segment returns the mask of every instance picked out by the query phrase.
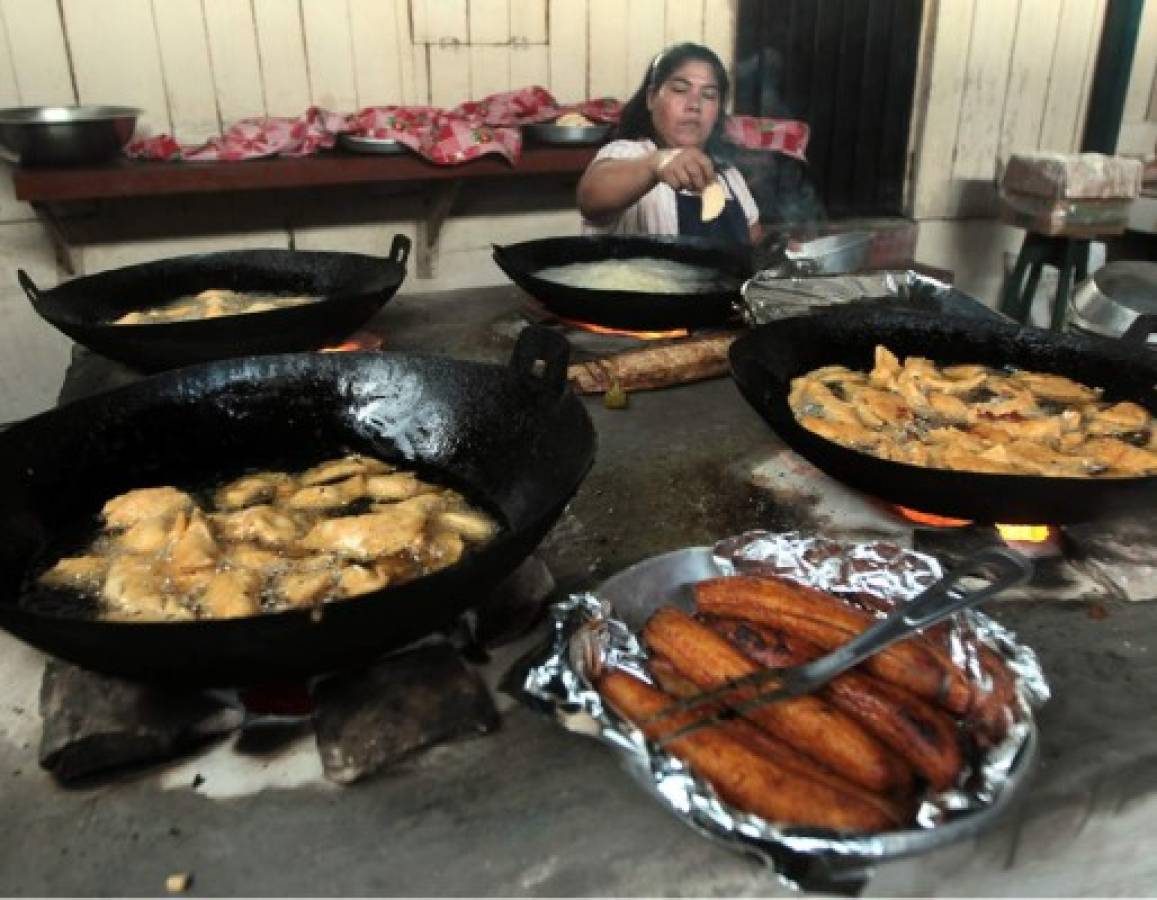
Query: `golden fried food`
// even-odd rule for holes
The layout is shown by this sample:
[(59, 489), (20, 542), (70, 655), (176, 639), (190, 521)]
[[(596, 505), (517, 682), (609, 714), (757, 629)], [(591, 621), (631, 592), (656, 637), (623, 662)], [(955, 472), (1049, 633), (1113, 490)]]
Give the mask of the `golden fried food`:
[[(797, 768), (787, 766), (751, 747), (731, 730), (707, 729), (670, 742), (670, 750), (710, 783), (724, 800), (773, 822), (817, 826), (849, 831), (875, 831), (894, 827), (896, 822), (880, 805), (863, 800), (853, 791), (842, 791), (827, 782), (805, 778)], [(597, 687), (610, 706), (627, 719), (637, 724), (644, 723), (667, 706), (675, 698), (625, 672), (612, 670), (599, 677)], [(642, 725), (649, 737), (658, 737), (668, 730), (688, 723), (692, 717), (688, 714), (673, 717), (659, 725)]]
[(787, 403), (801, 426), (832, 442), (888, 460), (929, 467), (985, 473), (1070, 478), (1147, 476), (1157, 474), (1157, 421), (1147, 409), (1133, 402), (1111, 403), (1101, 400), (1101, 391), (1056, 374), (1016, 370), (1002, 371), (975, 364), (939, 366), (927, 358), (911, 356), (901, 362), (888, 348), (878, 345), (871, 372), (857, 372), (842, 366), (824, 366), (792, 380)]
[(82, 554), (60, 559), (38, 577), (45, 588), (77, 592), (93, 599), (102, 618), (126, 621), (172, 621), (197, 618), (232, 618), (292, 608), (303, 608), (368, 593), (455, 565), (473, 546), (481, 546), (497, 535), (499, 524), (454, 490), (430, 483), (375, 458), (353, 455), (322, 463), (297, 474), (264, 470), (197, 493), (213, 500), (205, 503), (172, 486), (141, 488), (110, 499), (102, 509), (104, 525)]

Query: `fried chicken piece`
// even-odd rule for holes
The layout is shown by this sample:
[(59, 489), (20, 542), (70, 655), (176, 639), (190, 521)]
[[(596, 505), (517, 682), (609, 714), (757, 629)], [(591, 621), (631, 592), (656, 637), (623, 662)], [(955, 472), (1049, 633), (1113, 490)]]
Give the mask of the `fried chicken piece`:
[(393, 466), (376, 459), (355, 454), (322, 463), (309, 469), (300, 476), (301, 485), (308, 486), (339, 481), (360, 474), (367, 475), (392, 472)]
[(465, 548), (465, 544), (462, 537), (457, 533), (447, 530), (439, 530), (433, 532), (424, 543), (419, 554), (421, 563), (428, 572), (437, 571), (455, 564), (461, 558)]
[(84, 556), (62, 558), (53, 566), (39, 576), (38, 581), (45, 586), (52, 588), (61, 588), (85, 591), (98, 591), (104, 582), (109, 565), (109, 558), (101, 556), (86, 555)]
[(333, 593), (338, 582), (337, 575), (334, 570), (328, 568), (312, 571), (286, 573), (277, 579), (275, 585), (275, 593), (288, 604), (295, 607), (312, 606), (322, 602)]
[(859, 449), (870, 449), (879, 445), (883, 438), (877, 433), (869, 430), (857, 422), (851, 423), (839, 422), (817, 416), (806, 415), (798, 418), (799, 424), (806, 429), (824, 438), (847, 447)]
[(434, 485), (424, 482), (417, 478), (415, 474), (408, 472), (397, 472), (388, 474), (374, 475), (365, 479), (366, 493), (375, 500), (382, 501), (396, 501), (405, 500), (423, 494), (435, 492), (439, 489)]
[(1058, 402), (1069, 403), (1085, 403), (1098, 399), (1102, 393), (1100, 389), (1092, 388), (1060, 375), (1026, 371), (1018, 371), (1009, 376), (1012, 381), (1025, 387), (1038, 397)]
[(933, 413), (942, 420), (956, 424), (966, 424), (976, 417), (969, 405), (953, 394), (939, 391), (932, 391), (927, 396), (928, 405)]
[(288, 500), (288, 504), (291, 508), (299, 510), (324, 510), (344, 507), (366, 495), (367, 480), (363, 475), (359, 474), (341, 481), (307, 486), (294, 493)]
[(135, 489), (113, 498), (104, 505), (101, 513), (107, 528), (114, 529), (125, 529), (147, 519), (160, 518), (170, 518), (180, 511), (187, 511), (193, 507), (193, 498), (172, 486)]
[(107, 618), (150, 621), (193, 618), (193, 614), (165, 592), (163, 576), (151, 561), (139, 556), (121, 555), (111, 560), (101, 593), (107, 609)]
[(891, 390), (895, 388), (896, 382), (902, 368), (897, 357), (882, 345), (877, 345), (874, 352), (874, 366), (868, 377), (868, 381), (872, 386), (886, 390)]
[[(119, 538), (118, 545), (122, 550), (132, 553), (145, 554), (157, 553), (166, 547), (171, 539), (172, 521), (170, 517), (156, 517), (137, 522), (124, 531)], [(184, 512), (178, 514), (183, 516)]]
[(295, 487), (290, 476), (279, 472), (263, 472), (241, 477), (217, 491), (214, 501), (216, 508), (223, 510), (235, 510), (261, 503), (266, 503), (276, 498), (282, 493), (291, 493)]
[(876, 429), (906, 425), (913, 420), (912, 408), (899, 396), (894, 393), (874, 388), (866, 388), (855, 395), (855, 410), (861, 422), (869, 428)]
[(1103, 409), (1090, 406), (1084, 408), (1087, 421), (1086, 430), (1093, 435), (1113, 435), (1143, 432), (1153, 427), (1153, 418), (1145, 408), (1130, 402), (1121, 402)]
[(258, 505), (234, 512), (216, 514), (211, 518), (222, 538), (230, 541), (255, 542), (265, 547), (279, 548), (291, 545), (298, 538), (299, 530), (297, 522), (290, 516), (268, 505)]
[(258, 573), (244, 569), (232, 569), (219, 572), (212, 576), (198, 602), (209, 618), (233, 618), (253, 615), (260, 612), (260, 595), (262, 580)]
[(383, 589), (390, 583), (390, 578), (387, 568), (381, 565), (367, 566), (355, 563), (343, 566), (339, 571), (337, 591), (336, 596), (342, 598), (356, 596)]
[(435, 518), (435, 526), (440, 530), (453, 532), (465, 540), (474, 543), (484, 542), (492, 538), (498, 529), (498, 525), (492, 518), (478, 511), (454, 510), (438, 513)]
[(238, 543), (229, 547), (226, 557), (229, 564), (234, 567), (261, 572), (267, 572), (286, 565), (286, 559), (280, 554), (254, 544)]
[(192, 570), (214, 565), (221, 553), (205, 515), (198, 509), (194, 509), (191, 514), (179, 513), (172, 529), (172, 542), (168, 556), (170, 566), (179, 571)]
[(1107, 467), (1110, 475), (1119, 476), (1140, 476), (1157, 474), (1157, 452), (1145, 448), (1137, 447), (1123, 441), (1109, 437), (1097, 437), (1086, 442), (1078, 451), (1099, 466)]
[(417, 548), (421, 540), (427, 515), (417, 508), (407, 507), (400, 503), (377, 508), (378, 511), (368, 514), (342, 517), (323, 521), (315, 525), (300, 542), (302, 548), (328, 552), (352, 559), (368, 560)]

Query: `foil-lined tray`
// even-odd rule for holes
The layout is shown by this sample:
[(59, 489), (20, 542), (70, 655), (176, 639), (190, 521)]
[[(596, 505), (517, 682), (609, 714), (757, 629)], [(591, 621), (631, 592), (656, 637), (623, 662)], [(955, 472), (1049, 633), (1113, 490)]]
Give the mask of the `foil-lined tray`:
[(881, 607), (911, 599), (943, 574), (935, 558), (883, 542), (848, 544), (791, 533), (749, 532), (708, 547), (688, 548), (648, 559), (608, 579), (595, 592), (573, 595), (552, 607), (553, 627), (550, 645), (519, 673), (518, 692), (524, 702), (553, 716), (566, 729), (598, 739), (614, 749), (631, 775), (660, 803), (696, 830), (736, 850), (762, 858), (789, 886), (850, 893), (860, 888), (876, 864), (917, 854), (975, 835), (991, 827), (1026, 783), (1037, 757), (1038, 736), (1032, 712), (1049, 698), (1049, 690), (1034, 652), (985, 613), (967, 609), (952, 619), (950, 644), (954, 661), (966, 671), (979, 668), (975, 652), (979, 641), (998, 653), (1015, 676), (1020, 717), (1000, 743), (977, 753), (968, 772), (953, 789), (923, 798), (913, 828), (870, 834), (839, 834), (827, 830), (780, 826), (728, 805), (683, 763), (645, 738), (640, 730), (604, 705), (590, 677), (601, 666), (617, 667), (650, 680), (646, 673), (646, 653), (637, 637), (650, 615), (662, 605), (693, 611), (693, 583), (722, 575), (773, 573), (835, 593), (876, 599)]
[(782, 319), (813, 314), (837, 307), (869, 303), (880, 307), (918, 310), (939, 314), (953, 314), (984, 318), (1001, 318), (980, 301), (939, 280), (911, 270), (883, 270), (858, 274), (803, 276), (792, 271), (789, 264), (787, 268), (781, 265), (759, 271), (742, 286), (739, 313), (748, 325), (757, 326)]

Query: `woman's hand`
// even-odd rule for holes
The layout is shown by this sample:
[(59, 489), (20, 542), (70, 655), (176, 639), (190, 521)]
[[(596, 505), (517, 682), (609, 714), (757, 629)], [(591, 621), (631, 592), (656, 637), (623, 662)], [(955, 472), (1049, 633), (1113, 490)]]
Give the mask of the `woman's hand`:
[(715, 168), (710, 158), (695, 146), (654, 151), (650, 158), (656, 180), (665, 183), (677, 191), (684, 190), (699, 193), (716, 178)]

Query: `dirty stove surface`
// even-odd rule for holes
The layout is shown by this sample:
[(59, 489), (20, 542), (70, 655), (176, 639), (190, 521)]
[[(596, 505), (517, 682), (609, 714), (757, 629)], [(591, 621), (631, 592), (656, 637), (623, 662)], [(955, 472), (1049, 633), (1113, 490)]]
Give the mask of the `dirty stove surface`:
[[(63, 788), (36, 764), (41, 731), (37, 707), (45, 657), (0, 633), (0, 783), (7, 837), (0, 845), (0, 893), (8, 895), (159, 895), (169, 874), (192, 872), (191, 895), (791, 895), (762, 867), (705, 841), (651, 802), (598, 744), (574, 736), (495, 692), (501, 726), (494, 733), (437, 746), (357, 785), (342, 787), (324, 778), (312, 728), (288, 720), (271, 740), (231, 738), (167, 764)], [(1040, 563), (1040, 577), (1024, 593), (985, 607), (1039, 653), (1054, 696), (1039, 714), (1043, 757), (1025, 801), (982, 838), (878, 869), (865, 895), (1143, 894), (1157, 881), (1157, 867), (1145, 838), (1157, 824), (1157, 602), (1157, 553), (1153, 521), (1134, 520), (1065, 529), (1060, 554)], [(608, 411), (597, 396), (585, 400), (601, 438), (595, 467), (538, 554), (552, 574), (557, 594), (588, 588), (642, 558), (755, 528), (812, 532), (847, 540), (884, 537), (937, 554), (946, 563), (996, 538), (992, 528), (934, 529), (913, 526), (877, 503), (833, 482), (785, 448), (726, 378), (631, 396), (628, 410)], [(514, 287), (396, 298), (370, 326), (388, 349), (439, 353), (504, 362), (521, 325), (523, 297)], [(62, 391), (62, 400), (135, 379), (136, 374), (79, 350)], [(473, 660), (477, 673), (493, 688), (510, 664), (542, 638), (534, 631)], [(606, 344), (577, 344), (579, 356), (607, 352)]]

